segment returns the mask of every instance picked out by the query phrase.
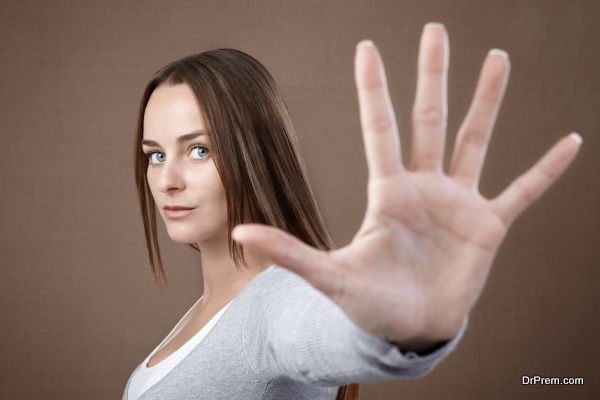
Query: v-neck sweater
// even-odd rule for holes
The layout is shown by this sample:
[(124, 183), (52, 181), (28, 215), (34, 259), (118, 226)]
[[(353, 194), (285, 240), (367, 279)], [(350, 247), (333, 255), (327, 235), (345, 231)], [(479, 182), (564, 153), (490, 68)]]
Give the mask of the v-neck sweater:
[(197, 332), (176, 350), (160, 361), (152, 366), (148, 366), (150, 358), (171, 341), (173, 337), (177, 335), (189, 321), (190, 313), (202, 299), (202, 295), (184, 315), (169, 334), (163, 340), (146, 358), (138, 367), (130, 379), (127, 396), (131, 400), (137, 400), (142, 394), (142, 393), (155, 384), (167, 374), (189, 354), (193, 348), (199, 344), (217, 322), (231, 303), (231, 301), (224, 306)]
[[(187, 400), (212, 399), (286, 400), (291, 399), (334, 400), (339, 387), (351, 383), (369, 383), (388, 380), (421, 377), (429, 372), (458, 345), (468, 325), (468, 316), (457, 335), (433, 352), (423, 355), (404, 351), (385, 338), (365, 331), (356, 325), (334, 302), (296, 273), (274, 264), (252, 278), (230, 303), (217, 313), (205, 331), (201, 331), (175, 352), (177, 361), (170, 364), (168, 370), (135, 398), (129, 397), (130, 385), (160, 345), (133, 371), (126, 385), (122, 400)], [(161, 343), (168, 339), (188, 313)]]

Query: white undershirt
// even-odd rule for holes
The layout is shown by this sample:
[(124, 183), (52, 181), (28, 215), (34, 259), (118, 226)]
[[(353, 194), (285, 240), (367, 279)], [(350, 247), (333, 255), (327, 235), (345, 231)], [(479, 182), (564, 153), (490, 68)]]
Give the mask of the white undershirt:
[(163, 340), (146, 358), (138, 367), (133, 374), (128, 391), (128, 400), (137, 400), (144, 392), (161, 379), (179, 363), (188, 354), (195, 348), (210, 331), (231, 303), (231, 301), (228, 303), (211, 318), (205, 326), (201, 329), (183, 345), (167, 357), (151, 367), (147, 366), (149, 359), (168, 341), (179, 332), (188, 321), (190, 313), (202, 299), (202, 295), (198, 300), (184, 315), (169, 334)]

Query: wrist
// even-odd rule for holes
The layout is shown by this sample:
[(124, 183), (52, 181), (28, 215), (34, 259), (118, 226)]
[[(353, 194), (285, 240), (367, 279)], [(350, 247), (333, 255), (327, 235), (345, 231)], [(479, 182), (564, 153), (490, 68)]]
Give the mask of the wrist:
[(396, 341), (390, 338), (385, 337), (386, 340), (392, 344), (397, 347), (403, 352), (413, 352), (422, 355), (431, 353), (437, 350), (446, 344), (452, 339), (433, 340), (421, 339), (417, 339), (406, 341)]

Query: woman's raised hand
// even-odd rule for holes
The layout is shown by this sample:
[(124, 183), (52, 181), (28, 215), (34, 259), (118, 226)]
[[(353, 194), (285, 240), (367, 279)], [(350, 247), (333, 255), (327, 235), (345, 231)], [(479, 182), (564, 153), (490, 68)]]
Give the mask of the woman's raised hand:
[(371, 333), (388, 337), (413, 349), (453, 337), (480, 296), (496, 253), (513, 221), (557, 180), (577, 154), (582, 139), (575, 133), (562, 138), (524, 174), (518, 177), (499, 195), (492, 199), (483, 198), (478, 190), (479, 179), (492, 129), (503, 97), (510, 70), (509, 57), (501, 50), (491, 50), (485, 60), (470, 108), (458, 132), (448, 174), (443, 171), (443, 158), (446, 136), (447, 114), (447, 78), (449, 50), (447, 32), (442, 24), (432, 23), (425, 26), (419, 47), (417, 91), (412, 114), (412, 143), (410, 168), (405, 168), (401, 159), (398, 129), (388, 90), (384, 67), (377, 49), (369, 40), (358, 43), (355, 59), (355, 73), (362, 129), (369, 171), (368, 204), (363, 223), (350, 244), (332, 251), (323, 251), (310, 247), (287, 233), (272, 227), (256, 224), (248, 224), (234, 228), (234, 239), (269, 257), (273, 262), (297, 273), (330, 298), (361, 328)]

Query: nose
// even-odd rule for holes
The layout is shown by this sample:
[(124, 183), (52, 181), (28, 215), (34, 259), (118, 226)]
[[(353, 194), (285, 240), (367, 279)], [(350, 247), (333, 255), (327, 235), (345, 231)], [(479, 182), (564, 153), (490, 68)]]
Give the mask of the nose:
[(184, 188), (183, 171), (178, 164), (177, 159), (174, 158), (169, 160), (165, 161), (160, 169), (158, 182), (159, 190), (162, 192), (166, 192), (174, 190), (180, 190)]

